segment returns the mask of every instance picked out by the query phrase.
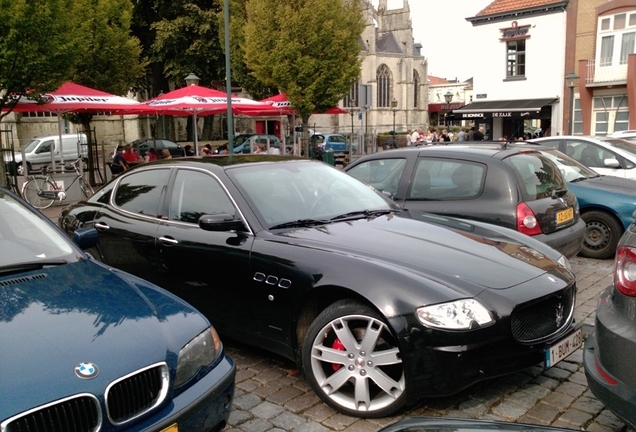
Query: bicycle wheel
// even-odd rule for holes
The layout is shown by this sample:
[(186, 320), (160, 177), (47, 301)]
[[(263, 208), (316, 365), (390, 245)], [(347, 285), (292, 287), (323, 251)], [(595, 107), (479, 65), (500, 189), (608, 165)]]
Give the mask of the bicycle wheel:
[(50, 207), (55, 200), (54, 198), (42, 196), (38, 192), (45, 191), (55, 191), (57, 188), (51, 181), (44, 177), (32, 177), (23, 185), (22, 194), (25, 200), (38, 209), (44, 209)]
[(81, 178), (79, 180), (79, 185), (83, 195), (83, 199), (87, 199), (91, 197), (94, 193), (94, 191), (90, 185), (85, 179)]

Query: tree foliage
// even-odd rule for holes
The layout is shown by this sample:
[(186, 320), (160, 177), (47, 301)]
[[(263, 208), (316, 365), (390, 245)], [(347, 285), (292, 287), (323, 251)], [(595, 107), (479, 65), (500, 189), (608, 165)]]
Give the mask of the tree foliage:
[(182, 84), (185, 76), (192, 72), (201, 78), (201, 82), (206, 86), (214, 80), (219, 80), (224, 74), (224, 58), (219, 37), (218, 20), (217, 15), (220, 10), (217, 1), (203, 1), (173, 2), (173, 7), (179, 9), (170, 9), (164, 8), (165, 15), (158, 21), (151, 25), (151, 29), (156, 30), (156, 37), (152, 46), (152, 61), (162, 64), (165, 77), (178, 84)]
[(71, 70), (76, 60), (80, 35), (76, 32), (77, 9), (74, 0), (0, 0), (0, 88), (3, 92), (0, 98), (0, 119), (7, 115), (21, 96), (28, 95), (36, 100), (42, 94), (57, 89), (64, 81), (69, 79)]
[(285, 93), (303, 120), (305, 127), (310, 115), (315, 111), (322, 112), (335, 105), (350, 91), (351, 84), (358, 78), (361, 66), (359, 39), (364, 27), (363, 16), (359, 0), (246, 0), (247, 19), (244, 28), (244, 42), (242, 46), (245, 53), (245, 63), (255, 77), (267, 85), (275, 87)]
[[(228, 0), (229, 11), (231, 16), (230, 23), (230, 36), (231, 78), (233, 83), (237, 83), (253, 98), (259, 100), (272, 95), (277, 88), (276, 86), (272, 87), (265, 84), (251, 73), (252, 72), (245, 62), (244, 52), (242, 47), (245, 41), (244, 29), (247, 21), (246, 0)], [(219, 39), (224, 42), (225, 33), (224, 20), (224, 14), (219, 12)]]
[(118, 95), (125, 96), (143, 75), (147, 66), (147, 59), (142, 56), (142, 50), (139, 39), (131, 35), (131, 23), (133, 11), (131, 0), (76, 0), (82, 7), (81, 14), (82, 18), (78, 26), (78, 33), (82, 35), (82, 41), (78, 51), (78, 58), (72, 70), (71, 80), (80, 84)]

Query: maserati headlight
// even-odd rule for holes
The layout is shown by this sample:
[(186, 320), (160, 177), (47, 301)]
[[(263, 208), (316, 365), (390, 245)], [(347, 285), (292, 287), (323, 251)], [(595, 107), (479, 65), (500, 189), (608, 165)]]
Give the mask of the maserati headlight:
[(212, 364), (221, 351), (222, 345), (219, 337), (214, 328), (211, 326), (189, 342), (180, 350), (178, 359), (177, 368), (174, 386), (177, 387), (183, 384), (192, 378), (199, 370)]
[(565, 256), (561, 255), (559, 259), (558, 258), (557, 263), (571, 272), (572, 272), (572, 269), (569, 261)]
[(464, 299), (451, 302), (421, 307), (417, 309), (417, 315), (421, 323), (426, 326), (431, 327), (449, 330), (467, 330), (476, 328), (493, 323), (494, 321), (489, 311), (480, 303), (476, 300), (472, 299)]

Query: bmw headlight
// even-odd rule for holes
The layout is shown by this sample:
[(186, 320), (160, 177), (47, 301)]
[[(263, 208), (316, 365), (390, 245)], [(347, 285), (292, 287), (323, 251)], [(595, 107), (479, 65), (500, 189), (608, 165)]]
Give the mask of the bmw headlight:
[(176, 387), (180, 386), (192, 378), (199, 370), (212, 364), (222, 349), (222, 345), (219, 337), (214, 328), (211, 326), (189, 342), (180, 350), (178, 359), (176, 375), (174, 385)]
[(417, 316), (421, 323), (426, 326), (448, 330), (467, 330), (476, 328), (493, 323), (494, 321), (489, 311), (479, 302), (473, 299), (464, 299), (451, 302), (421, 307), (416, 310)]

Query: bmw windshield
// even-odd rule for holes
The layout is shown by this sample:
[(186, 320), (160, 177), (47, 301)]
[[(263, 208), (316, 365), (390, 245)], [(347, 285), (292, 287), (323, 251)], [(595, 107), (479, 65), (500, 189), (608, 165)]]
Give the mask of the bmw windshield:
[(26, 206), (5, 191), (0, 190), (0, 249), (0, 272), (9, 271), (23, 265), (24, 270), (32, 267), (41, 267), (45, 265), (55, 265), (77, 261), (78, 252), (64, 235), (43, 220)]

